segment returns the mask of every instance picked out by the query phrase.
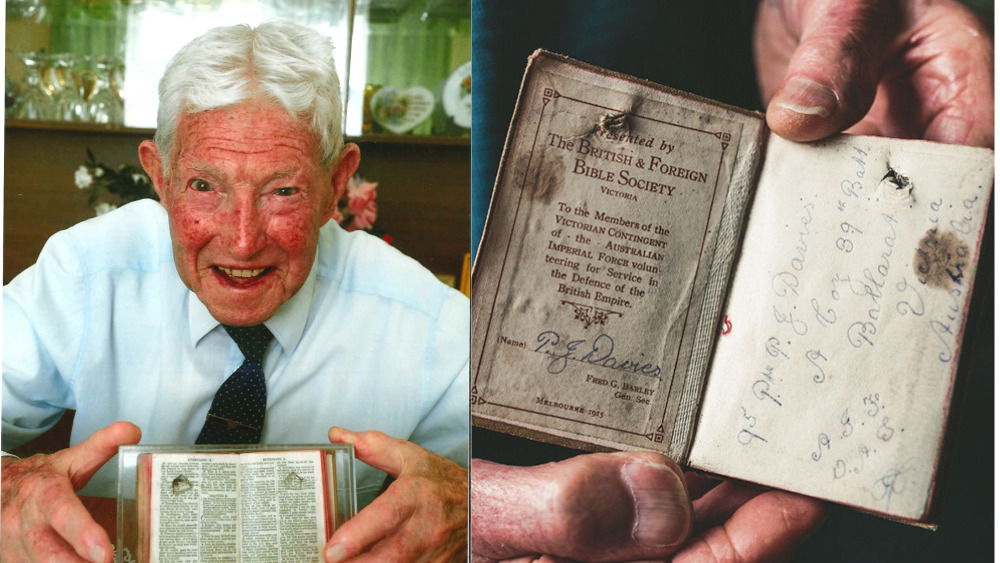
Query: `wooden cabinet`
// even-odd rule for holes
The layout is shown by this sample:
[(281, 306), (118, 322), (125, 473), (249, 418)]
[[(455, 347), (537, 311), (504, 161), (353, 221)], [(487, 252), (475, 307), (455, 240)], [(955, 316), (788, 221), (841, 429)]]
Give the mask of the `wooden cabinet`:
[[(142, 139), (152, 139), (153, 130), (38, 122), (8, 122), (5, 127), (3, 280), (5, 284), (35, 261), (46, 240), (56, 232), (95, 215), (86, 200), (86, 194), (77, 189), (74, 182), (74, 171), (84, 163), (88, 146), (100, 161), (112, 167), (124, 162), (138, 165), (137, 146)], [(346, 140), (358, 143), (362, 155), (359, 173), (368, 180), (378, 182), (378, 216), (376, 224), (392, 236), (394, 246), (419, 261), (432, 272), (460, 277), (463, 257), (469, 250), (469, 197), (470, 155), (468, 138), (450, 138), (391, 136), (375, 136)]]

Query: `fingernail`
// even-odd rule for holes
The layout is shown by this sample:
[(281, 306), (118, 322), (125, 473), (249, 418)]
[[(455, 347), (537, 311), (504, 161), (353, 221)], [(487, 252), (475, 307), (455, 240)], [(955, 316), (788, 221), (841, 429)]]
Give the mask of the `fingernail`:
[(625, 482), (632, 492), (636, 510), (636, 518), (633, 529), (633, 538), (642, 544), (650, 546), (669, 546), (677, 544), (684, 540), (690, 528), (692, 516), (684, 486), (675, 472), (667, 466), (647, 463), (633, 463), (623, 467), (622, 471)]
[(105, 559), (105, 552), (104, 548), (98, 545), (93, 545), (90, 551), (90, 557), (93, 562), (98, 563), (104, 563)]
[(336, 544), (325, 551), (324, 557), (328, 563), (336, 563), (340, 561), (345, 558), (346, 554), (346, 550), (342, 544)]
[(827, 117), (836, 109), (838, 102), (836, 94), (828, 88), (812, 80), (796, 75), (788, 80), (778, 94), (775, 102), (778, 106), (803, 115), (817, 115), (821, 117)]
[(969, 133), (972, 127), (971, 121), (959, 117), (951, 116), (943, 116), (937, 120), (936, 140), (949, 143), (969, 143)]

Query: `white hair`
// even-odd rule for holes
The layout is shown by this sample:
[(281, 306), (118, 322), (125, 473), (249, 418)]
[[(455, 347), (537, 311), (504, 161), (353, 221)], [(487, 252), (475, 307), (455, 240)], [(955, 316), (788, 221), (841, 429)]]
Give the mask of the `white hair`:
[(169, 173), (177, 125), (181, 114), (230, 107), (251, 99), (277, 102), (297, 119), (307, 124), (318, 139), (322, 165), (333, 164), (343, 147), (339, 80), (334, 64), (332, 43), (330, 39), (309, 28), (284, 20), (273, 20), (254, 28), (247, 25), (214, 28), (181, 48), (169, 62), (159, 84), (159, 101), (155, 142), (160, 152), (165, 174)]

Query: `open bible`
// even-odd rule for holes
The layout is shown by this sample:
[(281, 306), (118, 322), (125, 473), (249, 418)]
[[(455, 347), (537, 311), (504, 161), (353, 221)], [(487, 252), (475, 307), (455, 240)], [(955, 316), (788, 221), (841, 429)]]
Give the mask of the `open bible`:
[(540, 51), (531, 56), (513, 117), (473, 275), (472, 413), (474, 425), (585, 449), (645, 449), (658, 451), (696, 469), (802, 493), (917, 523), (932, 523), (935, 489), (993, 180), (993, 152), (987, 149), (846, 135), (804, 145), (768, 133), (763, 116)]
[(149, 453), (138, 456), (136, 476), (138, 521), (138, 561), (156, 563), (187, 561), (278, 561), (293, 562), (322, 561), (322, 550), (337, 524), (336, 509), (337, 488), (333, 453), (320, 450), (240, 453)]

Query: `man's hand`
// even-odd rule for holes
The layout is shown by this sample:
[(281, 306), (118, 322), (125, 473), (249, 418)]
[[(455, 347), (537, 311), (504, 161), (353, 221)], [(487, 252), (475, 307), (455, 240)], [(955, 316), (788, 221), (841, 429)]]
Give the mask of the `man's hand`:
[(472, 460), (471, 514), (472, 532), (472, 563), (499, 561), (556, 562), (571, 560), (594, 561), (627, 561), (672, 558), (676, 562), (711, 561), (772, 561), (784, 557), (823, 520), (823, 503), (783, 491), (767, 491), (728, 481), (721, 482), (692, 474), (684, 476), (676, 463), (659, 454), (644, 452), (622, 452), (610, 454), (588, 454), (555, 463), (532, 467), (511, 467), (480, 460)]
[(25, 561), (61, 561), (109, 563), (113, 560), (112, 546), (104, 529), (94, 521), (75, 493), (86, 484), (96, 471), (116, 454), (119, 445), (139, 443), (140, 428), (126, 422), (117, 422), (96, 432), (82, 443), (50, 455), (36, 455), (25, 459), (3, 458), (0, 489), (2, 548), (2, 560), (6, 563)]
[(755, 57), (763, 100), (768, 101), (767, 122), (773, 131), (791, 140), (804, 141), (819, 139), (846, 129), (849, 133), (925, 139), (943, 142), (993, 147), (994, 140), (993, 42), (989, 32), (974, 14), (955, 0), (768, 0), (760, 3), (755, 33)]
[(329, 541), (324, 553), (325, 560), (330, 563), (353, 557), (358, 561), (388, 562), (399, 561), (464, 561), (467, 547), (468, 475), (466, 470), (452, 462), (408, 442), (396, 439), (376, 431), (353, 433), (333, 426), (328, 434), (332, 443), (353, 443), (357, 459), (389, 474), (395, 480), (372, 503), (340, 527)]

